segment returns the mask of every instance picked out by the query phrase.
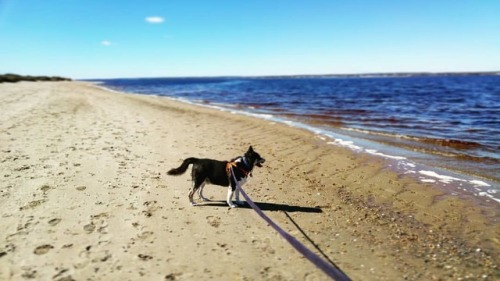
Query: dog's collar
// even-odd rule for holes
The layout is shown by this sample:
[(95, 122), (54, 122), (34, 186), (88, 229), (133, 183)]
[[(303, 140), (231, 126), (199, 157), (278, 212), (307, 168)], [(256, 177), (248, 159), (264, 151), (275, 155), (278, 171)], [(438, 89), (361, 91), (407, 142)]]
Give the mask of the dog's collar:
[(253, 165), (250, 165), (248, 162), (247, 157), (243, 156), (241, 158), (243, 159), (243, 163), (246, 167), (246, 174), (250, 176), (251, 178), (252, 176)]
[(250, 165), (249, 165), (247, 160), (245, 156), (244, 156), (242, 157), (241, 157), (245, 166), (248, 168), (250, 168)]
[(247, 160), (246, 161), (246, 157), (243, 156), (238, 158), (242, 159), (244, 166), (245, 164), (245, 169), (242, 167), (238, 166), (236, 160), (232, 161), (227, 163), (226, 168), (227, 175), (230, 176), (232, 167), (235, 167), (244, 173), (245, 177), (250, 176), (252, 176), (252, 170), (251, 170)]

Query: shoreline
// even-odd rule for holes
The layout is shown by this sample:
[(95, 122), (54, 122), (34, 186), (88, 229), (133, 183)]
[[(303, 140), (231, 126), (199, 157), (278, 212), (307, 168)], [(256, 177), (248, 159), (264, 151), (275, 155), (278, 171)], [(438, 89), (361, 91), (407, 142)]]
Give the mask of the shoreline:
[(163, 98), (191, 105), (204, 107), (220, 111), (283, 124), (308, 131), (331, 145), (349, 149), (357, 153), (362, 153), (386, 159), (388, 167), (393, 167), (394, 172), (411, 176), (416, 180), (424, 184), (433, 184), (442, 191), (448, 192), (452, 196), (457, 196), (463, 199), (472, 201), (491, 208), (497, 208), (500, 203), (500, 186), (497, 180), (482, 174), (476, 174), (461, 170), (439, 165), (440, 158), (434, 155), (395, 145), (390, 145), (346, 133), (350, 131), (360, 131), (355, 129), (323, 127), (319, 124), (310, 124), (300, 120), (289, 119), (285, 116), (239, 108), (238, 106), (208, 102), (155, 94), (151, 94), (127, 92), (121, 92), (107, 87), (100, 82), (90, 82), (96, 87), (111, 92)]
[[(118, 94), (81, 82), (0, 84), (0, 145), (1, 188), (0, 205), (4, 233), (0, 239), (0, 279), (13, 280), (28, 276), (40, 279), (70, 277), (76, 279), (136, 278), (223, 279), (297, 279), (326, 280), (325, 276), (281, 240), (247, 208), (229, 209), (217, 201), (225, 198), (225, 188), (206, 187), (206, 195), (216, 201), (205, 206), (191, 207), (188, 202), (189, 176), (168, 177), (165, 172), (190, 156), (227, 160), (241, 154), (251, 144), (267, 160), (264, 167), (256, 170), (244, 189), (280, 225), (308, 246), (307, 241), (282, 213), (287, 210), (293, 219), (330, 258), (354, 280), (398, 280), (406, 278), (412, 280), (473, 278), (494, 279), (500, 276), (499, 266), (494, 257), (500, 254), (498, 222), (490, 219), (499, 217), (499, 208), (485, 210), (466, 201), (448, 196), (430, 186), (392, 172), (380, 158), (355, 153), (347, 149), (330, 145), (318, 136), (299, 128), (151, 96)], [(309, 207), (321, 212), (304, 212)]]
[[(478, 136), (467, 138), (461, 141), (460, 135), (462, 131), (458, 130), (451, 130), (448, 138), (438, 133), (434, 135), (431, 128), (425, 138), (420, 134), (409, 129), (411, 124), (418, 126), (419, 122), (406, 124), (400, 132), (391, 127), (382, 133), (376, 129), (380, 124), (373, 122), (364, 125), (356, 118), (347, 117), (338, 119), (336, 113), (326, 114), (310, 112), (304, 107), (306, 112), (287, 107), (287, 98), (282, 102), (262, 97), (263, 103), (257, 100), (236, 95), (238, 99), (243, 98), (242, 103), (232, 98), (224, 98), (224, 86), (227, 82), (232, 85), (226, 90), (230, 91), (239, 89), (237, 85), (249, 83), (254, 86), (262, 86), (264, 92), (269, 89), (264, 85), (254, 85), (256, 80), (218, 80), (211, 81), (221, 85), (211, 90), (212, 94), (203, 94), (199, 97), (193, 94), (198, 90), (182, 86), (187, 92), (185, 93), (174, 86), (177, 80), (172, 78), (156, 79), (148, 82), (148, 79), (136, 79), (129, 82), (118, 80), (102, 80), (103, 86), (123, 91), (140, 93), (146, 95), (157, 95), (217, 109), (272, 120), (307, 129), (318, 134), (322, 134), (334, 140), (338, 138), (337, 144), (351, 142), (355, 143), (350, 147), (357, 147), (371, 154), (408, 158), (415, 164), (419, 163), (447, 171), (444, 173), (428, 168), (424, 171), (431, 170), (439, 174), (439, 177), (430, 178), (421, 177), (423, 182), (442, 182), (444, 178), (457, 178), (460, 194), (464, 189), (470, 190), (469, 197), (483, 196), (488, 200), (500, 201), (500, 182), (495, 169), (499, 167), (494, 148), (490, 142), (477, 140)], [(200, 82), (209, 88), (208, 80)], [(346, 127), (342, 125), (344, 121), (352, 126)], [(149, 87), (150, 83), (163, 86)], [(274, 108), (267, 101), (275, 104)], [(427, 125), (432, 128), (432, 123)], [(195, 78), (183, 78), (189, 80)]]
[[(170, 99), (197, 106), (205, 107), (221, 111), (260, 119), (271, 122), (281, 123), (291, 127), (307, 131), (331, 145), (349, 149), (356, 153), (369, 154), (374, 157), (383, 158), (387, 163), (388, 168), (394, 166), (393, 171), (401, 175), (411, 176), (416, 180), (424, 184), (427, 183), (433, 184), (442, 191), (448, 191), (450, 196), (458, 195), (462, 199), (471, 200), (485, 206), (496, 208), (500, 202), (500, 196), (495, 197), (496, 193), (500, 195), (500, 186), (496, 180), (488, 177), (475, 174), (467, 173), (462, 170), (450, 170), (449, 168), (437, 166), (436, 159), (432, 159), (435, 156), (397, 146), (393, 146), (377, 142), (372, 140), (351, 136), (328, 127), (321, 128), (312, 124), (305, 123), (300, 120), (294, 121), (273, 114), (255, 113), (228, 107), (203, 103), (199, 103), (188, 100), (175, 98), (167, 96), (159, 96), (157, 97)], [(418, 162), (424, 158), (431, 159), (426, 161)], [(350, 130), (347, 128), (340, 128), (341, 131)]]

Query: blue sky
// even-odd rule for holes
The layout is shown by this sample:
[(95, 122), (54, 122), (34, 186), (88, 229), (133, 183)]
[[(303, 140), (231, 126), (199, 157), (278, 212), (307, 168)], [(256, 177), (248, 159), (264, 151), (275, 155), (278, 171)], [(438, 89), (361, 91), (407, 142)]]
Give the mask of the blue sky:
[(500, 0), (419, 0), (366, 1), (356, 0), (321, 0), (299, 1), (286, 0), (218, 1), (161, 0), (153, 1), (118, 0), (0, 0), (0, 73), (16, 73), (30, 75), (59, 75), (77, 79), (90, 78), (191, 76), (326, 74), (389, 72), (500, 71)]

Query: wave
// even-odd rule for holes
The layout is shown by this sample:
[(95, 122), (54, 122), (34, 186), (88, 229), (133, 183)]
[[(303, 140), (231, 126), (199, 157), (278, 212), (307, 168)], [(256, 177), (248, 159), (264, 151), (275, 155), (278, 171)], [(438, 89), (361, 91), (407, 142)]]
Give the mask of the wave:
[(378, 131), (372, 130), (344, 127), (343, 130), (349, 131), (361, 134), (385, 137), (392, 139), (396, 142), (402, 140), (408, 140), (420, 143), (429, 144), (433, 146), (449, 147), (458, 150), (469, 150), (481, 148), (486, 149), (496, 150), (494, 147), (486, 146), (480, 143), (472, 141), (452, 139), (446, 139), (425, 137), (411, 136), (410, 135), (396, 134), (389, 132)]
[(442, 139), (432, 138), (410, 137), (406, 137), (408, 138), (412, 138), (418, 141), (435, 145), (443, 146), (447, 147), (451, 147), (455, 149), (465, 150), (470, 149), (474, 149), (482, 146), (483, 145), (477, 142), (460, 140), (452, 139)]

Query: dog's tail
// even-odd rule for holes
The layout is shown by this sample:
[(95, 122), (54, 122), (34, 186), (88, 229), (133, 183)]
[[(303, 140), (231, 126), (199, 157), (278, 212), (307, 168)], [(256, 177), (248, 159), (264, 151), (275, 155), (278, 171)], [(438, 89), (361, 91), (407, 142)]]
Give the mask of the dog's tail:
[(172, 169), (167, 172), (168, 175), (181, 175), (187, 171), (189, 165), (198, 162), (198, 159), (196, 158), (188, 158), (184, 160), (180, 167)]

